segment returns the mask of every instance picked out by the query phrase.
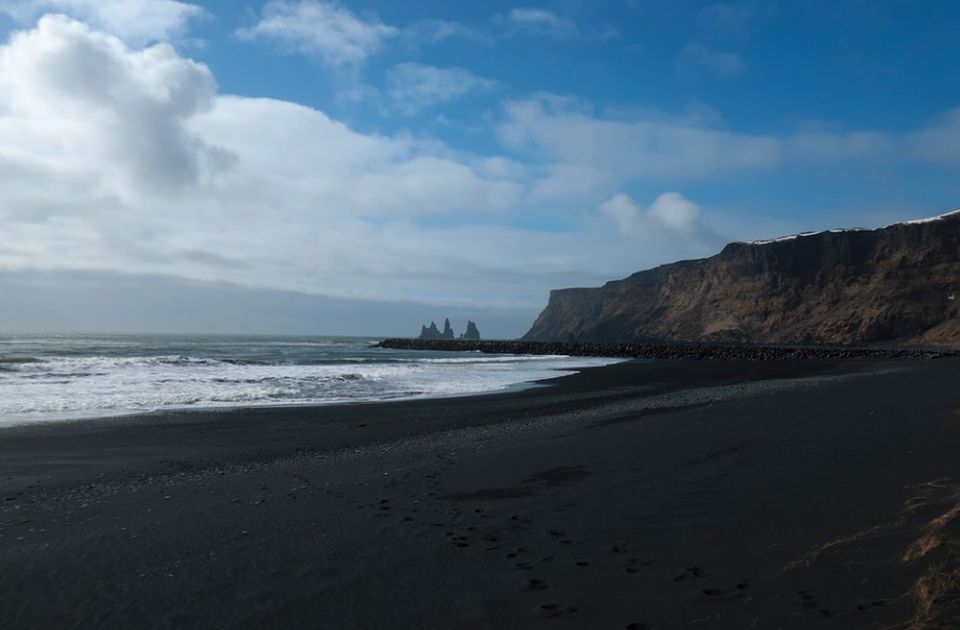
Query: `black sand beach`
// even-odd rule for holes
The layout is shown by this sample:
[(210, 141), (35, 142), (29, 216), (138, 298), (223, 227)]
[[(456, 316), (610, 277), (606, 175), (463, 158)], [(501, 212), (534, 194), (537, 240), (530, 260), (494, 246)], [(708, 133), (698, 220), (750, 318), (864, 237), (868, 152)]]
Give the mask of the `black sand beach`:
[(589, 370), (525, 391), (478, 397), (361, 405), (165, 414), (7, 429), (0, 436), (0, 628), (255, 628), (843, 628), (954, 627), (960, 623), (960, 456), (960, 359), (922, 361), (633, 362)]

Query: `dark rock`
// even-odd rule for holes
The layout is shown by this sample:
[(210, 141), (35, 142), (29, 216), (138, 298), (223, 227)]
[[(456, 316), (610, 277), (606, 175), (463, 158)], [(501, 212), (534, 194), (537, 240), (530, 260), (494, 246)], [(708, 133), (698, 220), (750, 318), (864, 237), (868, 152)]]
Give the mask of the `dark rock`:
[[(431, 322), (429, 326), (421, 326), (421, 332), (418, 338), (422, 340), (449, 340), (451, 341), (456, 339), (452, 326), (449, 319), (445, 319), (444, 324), (444, 328), (442, 333), (438, 328), (435, 322)], [(462, 340), (464, 338), (479, 340), (480, 336), (473, 322), (468, 322), (467, 334), (471, 334), (476, 335), (469, 337), (461, 336)]]
[(888, 342), (921, 344), (960, 344), (960, 225), (960, 211), (926, 221), (897, 224), (874, 230), (840, 230), (801, 235), (765, 242), (728, 244), (720, 253), (707, 259), (683, 261), (640, 272), (597, 288), (552, 290), (548, 304), (523, 339), (544, 341), (669, 343), (862, 344)]
[(462, 352), (471, 351), (498, 354), (554, 355), (663, 359), (730, 360), (764, 361), (806, 359), (927, 359), (960, 356), (960, 352), (941, 348), (917, 348), (890, 346), (788, 345), (711, 344), (581, 342), (507, 341), (484, 340), (480, 341), (431, 339), (387, 339), (375, 345), (379, 347), (409, 350), (452, 351)]
[(466, 331), (461, 335), (460, 339), (465, 340), (477, 341), (481, 339), (479, 331), (476, 324), (472, 321), (468, 321)]
[(428, 340), (438, 340), (443, 338), (442, 334), (439, 331), (435, 322), (431, 322), (429, 327), (425, 326), (422, 327), (421, 332), (419, 339)]

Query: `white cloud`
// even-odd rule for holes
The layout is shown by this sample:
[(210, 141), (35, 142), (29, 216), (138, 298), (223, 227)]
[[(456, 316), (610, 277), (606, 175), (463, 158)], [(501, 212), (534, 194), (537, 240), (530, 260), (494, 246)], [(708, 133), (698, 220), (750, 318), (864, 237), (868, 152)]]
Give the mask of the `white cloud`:
[(373, 18), (363, 18), (335, 2), (272, 0), (263, 7), (261, 19), (252, 27), (239, 29), (235, 34), (244, 41), (263, 40), (277, 44), (287, 51), (311, 57), (331, 67), (355, 66), (361, 64), (372, 54), (379, 50), (386, 40), (397, 35), (400, 31)]
[(486, 36), (458, 22), (436, 19), (423, 19), (403, 28), (402, 35), (412, 44), (437, 44), (455, 38), (478, 41), (489, 41)]
[(216, 86), (208, 67), (182, 58), (168, 44), (160, 44), (135, 52), (115, 37), (91, 31), (87, 26), (63, 16), (44, 16), (34, 30), (18, 33), (0, 51), (0, 109), (10, 113), (0, 118), (0, 157), (26, 159), (31, 165), (92, 181), (96, 188), (131, 200), (140, 194), (173, 191), (211, 176), (229, 161), (229, 154), (208, 144), (186, 128), (185, 122), (192, 116), (212, 107)]
[[(603, 116), (575, 100), (546, 95), (508, 105), (501, 134), (514, 156), (462, 154), (434, 139), (405, 134), (362, 133), (315, 109), (283, 101), (218, 94), (211, 71), (163, 44), (140, 49), (63, 17), (44, 17), (36, 27), (0, 44), (0, 269), (77, 269), (149, 273), (331, 295), (525, 307), (540, 307), (549, 288), (597, 283), (656, 263), (713, 252), (715, 242), (706, 243), (697, 206), (677, 193), (661, 195), (647, 207), (613, 193), (644, 184), (755, 172), (800, 160), (816, 161), (869, 159), (881, 144), (890, 156), (946, 161), (956, 120), (953, 116), (907, 136), (819, 131), (783, 136), (738, 133), (696, 116), (671, 117), (649, 112), (623, 117)], [(606, 198), (602, 213), (629, 229), (619, 237), (578, 214), (583, 207), (595, 208)], [(556, 230), (573, 213), (579, 220)], [(552, 229), (536, 229), (546, 218)], [(660, 190), (684, 190), (670, 183)]]
[(406, 114), (414, 114), (427, 107), (445, 103), (460, 99), (472, 93), (486, 92), (496, 88), (498, 82), (480, 77), (463, 68), (441, 68), (415, 63), (404, 63), (393, 67), (388, 73), (388, 80), (390, 84), (389, 95), (395, 106)]
[(740, 74), (744, 68), (744, 64), (741, 58), (737, 53), (726, 51), (711, 49), (692, 41), (678, 55), (677, 62), (682, 65), (703, 67), (722, 75), (730, 76)]
[[(457, 226), (457, 215), (498, 215), (521, 204), (525, 188), (522, 170), (508, 160), (457, 155), (434, 140), (360, 133), (314, 109), (282, 101), (218, 95), (208, 68), (183, 58), (165, 44), (138, 51), (66, 17), (47, 16), (32, 30), (17, 35), (0, 48), (0, 268), (88, 269), (171, 274), (199, 280), (226, 280), (248, 285), (346, 296), (404, 298), (414, 294), (441, 301), (475, 300), (529, 305), (540, 300), (543, 278), (556, 279), (569, 264), (561, 260), (532, 260), (557, 245), (549, 237), (525, 236), (505, 228)], [(509, 265), (500, 249), (528, 240), (529, 270), (522, 278), (504, 273)], [(452, 227), (428, 228), (431, 216), (442, 216)]]
[(119, 37), (129, 44), (136, 46), (158, 41), (168, 41), (181, 36), (186, 32), (190, 22), (208, 16), (206, 10), (197, 5), (173, 0), (0, 0), (0, 12), (4, 12), (21, 24), (32, 24), (43, 14), (60, 13), (82, 20), (96, 29)]
[(897, 153), (897, 144), (901, 141), (890, 134), (869, 131), (843, 132), (819, 129), (806, 129), (786, 137), (783, 142), (786, 152), (793, 157), (807, 161), (822, 162), (854, 161), (862, 158), (881, 159), (889, 159)]
[[(706, 6), (698, 13), (695, 22), (699, 33), (702, 37), (714, 39), (741, 39), (746, 36), (751, 21), (755, 18), (760, 7), (752, 3), (719, 3)], [(772, 10), (769, 6), (760, 12)]]
[(276, 197), (284, 197), (284, 207), (295, 207), (315, 218), (398, 220), (419, 216), (467, 211), (499, 213), (518, 201), (522, 192), (516, 182), (485, 176), (468, 161), (447, 157), (442, 146), (405, 136), (391, 137), (361, 134), (313, 109), (282, 101), (221, 96), (213, 110), (195, 118), (192, 126), (210, 142), (228, 148), (243, 159), (236, 172), (229, 173), (227, 181), (242, 188), (243, 203), (258, 206), (277, 205)]
[(726, 173), (772, 168), (781, 162), (783, 150), (782, 141), (775, 136), (736, 133), (704, 122), (697, 116), (670, 117), (653, 112), (623, 119), (599, 117), (574, 101), (541, 94), (535, 98), (507, 103), (506, 116), (499, 130), (502, 141), (516, 150), (534, 152), (547, 160), (543, 179), (537, 184), (537, 193), (546, 198), (576, 196), (589, 197), (634, 180), (684, 181)]
[(549, 288), (571, 284), (593, 284), (678, 254), (701, 253), (681, 240), (659, 238), (646, 242), (638, 257), (635, 237), (611, 240), (609, 232), (551, 231), (513, 227), (514, 218), (538, 210), (527, 198), (531, 175), (526, 165), (504, 157), (459, 154), (433, 139), (359, 132), (317, 110), (288, 102), (216, 94), (210, 71), (161, 44), (140, 51), (64, 17), (48, 17), (0, 49), (0, 269), (116, 270), (329, 295), (504, 307), (539, 308)]
[(649, 210), (649, 215), (669, 229), (680, 232), (693, 232), (699, 225), (700, 214), (698, 206), (678, 193), (669, 192), (659, 195)]
[(872, 164), (913, 161), (955, 166), (960, 164), (960, 109), (951, 111), (931, 125), (903, 134), (864, 130), (846, 131), (820, 127), (803, 128), (791, 133), (744, 133), (729, 129), (713, 117), (694, 114), (671, 116), (660, 112), (642, 111), (620, 116), (600, 115), (578, 100), (541, 93), (530, 98), (507, 102), (497, 132), (506, 147), (540, 163), (539, 176), (532, 188), (532, 197), (541, 200), (577, 199), (588, 200), (598, 195), (608, 195), (630, 183), (681, 183), (773, 171), (787, 166), (802, 165)]
[(508, 28), (515, 31), (522, 31), (534, 34), (556, 37), (564, 37), (576, 35), (578, 31), (577, 25), (571, 20), (546, 9), (523, 7), (514, 8), (505, 16), (499, 16), (497, 21), (503, 24)]
[(669, 192), (659, 195), (649, 208), (643, 208), (625, 193), (618, 193), (600, 205), (600, 212), (615, 222), (621, 233), (629, 235), (647, 235), (665, 230), (679, 235), (698, 236), (702, 233), (703, 228), (701, 224), (699, 207), (679, 193)]
[(947, 112), (932, 125), (928, 127), (907, 135), (905, 152), (917, 159), (953, 166), (960, 166), (960, 107)]

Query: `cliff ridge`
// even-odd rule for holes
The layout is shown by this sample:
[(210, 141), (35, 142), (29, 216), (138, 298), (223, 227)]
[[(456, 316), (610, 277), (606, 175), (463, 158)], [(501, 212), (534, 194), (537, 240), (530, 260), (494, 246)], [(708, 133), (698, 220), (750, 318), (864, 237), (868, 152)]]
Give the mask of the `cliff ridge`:
[(549, 302), (523, 340), (566, 341), (790, 343), (854, 344), (887, 342), (960, 345), (960, 210), (940, 216), (873, 229), (850, 229), (801, 234), (764, 241), (731, 243), (715, 256), (659, 266), (595, 288), (560, 289), (551, 292)]

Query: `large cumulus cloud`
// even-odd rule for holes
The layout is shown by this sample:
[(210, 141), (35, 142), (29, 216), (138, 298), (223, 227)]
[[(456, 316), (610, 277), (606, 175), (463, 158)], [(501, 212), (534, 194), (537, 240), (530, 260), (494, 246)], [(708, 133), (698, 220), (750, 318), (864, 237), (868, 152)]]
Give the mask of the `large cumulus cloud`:
[(187, 119), (212, 107), (216, 89), (213, 77), (207, 67), (180, 57), (169, 44), (159, 44), (134, 52), (117, 38), (92, 31), (86, 25), (62, 16), (44, 16), (34, 30), (15, 34), (8, 45), (0, 48), (0, 101), (6, 113), (0, 120), (0, 158), (14, 160), (17, 156), (47, 170), (54, 181), (64, 174), (86, 180), (96, 190), (131, 200), (142, 193), (159, 194), (178, 190), (214, 173), (229, 162), (229, 153), (208, 145), (186, 127)]
[[(900, 159), (955, 165), (957, 115), (946, 116), (936, 126), (903, 135), (817, 130), (785, 135), (736, 132), (705, 115), (669, 116), (648, 112), (607, 115), (576, 101), (543, 94), (506, 103), (498, 128), (504, 155), (478, 155), (457, 150), (436, 139), (409, 133), (360, 132), (317, 109), (285, 101), (220, 94), (211, 70), (165, 43), (148, 45), (61, 15), (48, 15), (0, 46), (0, 269), (61, 269), (149, 273), (329, 295), (470, 304), (537, 307), (550, 288), (597, 283), (655, 263), (712, 253), (718, 243), (710, 220), (717, 208), (686, 189), (691, 182), (769, 172), (785, 165), (877, 159)], [(774, 229), (740, 221), (723, 226), (725, 235), (740, 238), (767, 237)], [(775, 230), (825, 226), (776, 226)]]
[[(404, 133), (390, 136), (360, 133), (317, 110), (285, 101), (219, 95), (210, 68), (182, 56), (167, 43), (138, 48), (66, 16), (43, 16), (34, 28), (13, 35), (0, 52), (0, 268), (84, 269), (173, 274), (181, 277), (349, 296), (532, 304), (541, 298), (529, 285), (554, 282), (570, 264), (555, 259), (546, 266), (533, 259), (560, 244), (553, 236), (496, 227), (479, 217), (499, 217), (521, 206), (526, 188), (523, 171), (507, 160), (457, 153), (435, 140)], [(517, 257), (529, 259), (525, 272), (506, 274)]]

